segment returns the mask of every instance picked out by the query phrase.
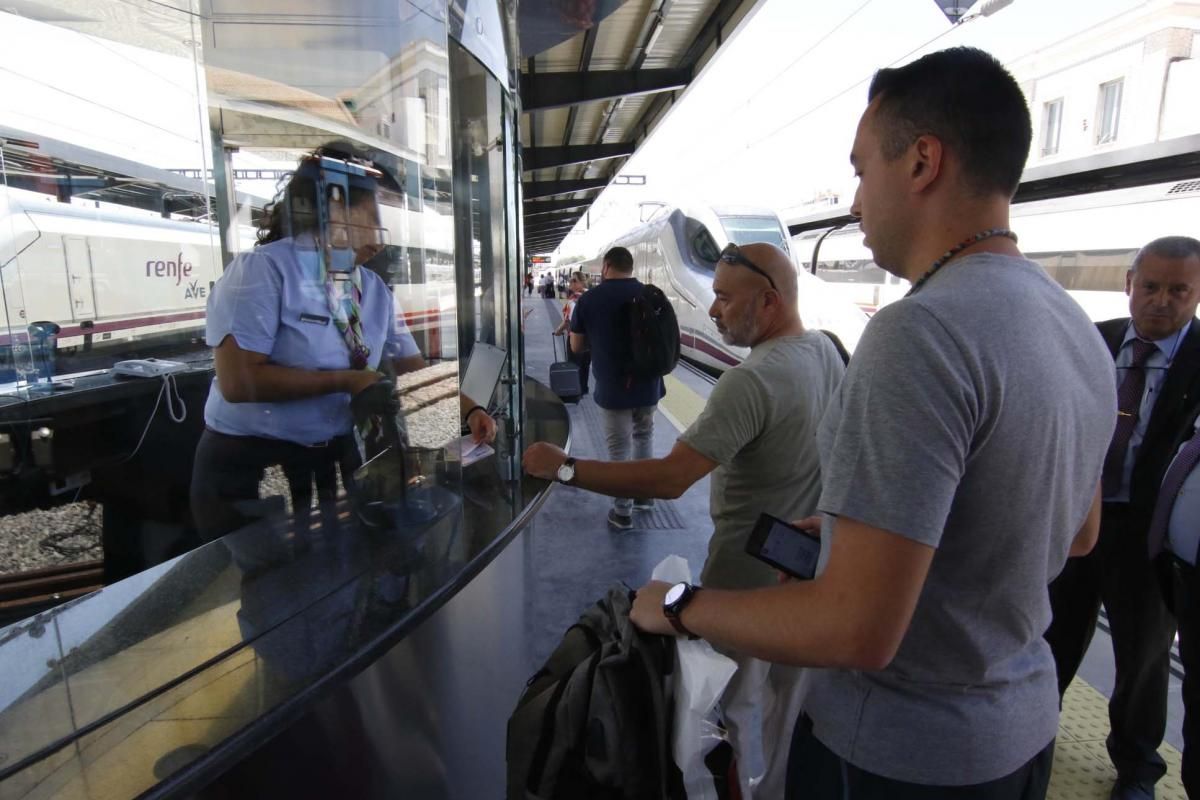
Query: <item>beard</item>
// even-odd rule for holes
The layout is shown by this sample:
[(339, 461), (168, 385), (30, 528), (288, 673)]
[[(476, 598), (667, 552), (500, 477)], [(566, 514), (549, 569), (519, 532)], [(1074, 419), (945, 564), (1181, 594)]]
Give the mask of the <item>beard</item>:
[(757, 339), (758, 334), (754, 307), (751, 305), (742, 311), (737, 317), (728, 320), (727, 324), (718, 328), (723, 341), (728, 345), (742, 347), (750, 347)]

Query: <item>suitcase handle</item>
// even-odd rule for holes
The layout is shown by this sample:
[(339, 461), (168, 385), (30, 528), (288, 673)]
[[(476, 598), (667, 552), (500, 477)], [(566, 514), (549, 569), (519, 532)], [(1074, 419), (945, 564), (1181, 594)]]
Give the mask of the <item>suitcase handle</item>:
[(553, 360), (558, 361), (557, 340), (562, 337), (564, 343), (564, 354), (563, 361), (569, 361), (569, 347), (567, 337), (570, 334), (564, 334), (560, 337), (560, 336), (551, 332), (552, 342), (552, 346)]

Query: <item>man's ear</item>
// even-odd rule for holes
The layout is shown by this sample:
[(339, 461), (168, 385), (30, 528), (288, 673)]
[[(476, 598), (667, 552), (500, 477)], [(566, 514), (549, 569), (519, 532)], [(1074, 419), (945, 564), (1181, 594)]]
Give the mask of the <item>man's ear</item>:
[(918, 137), (909, 150), (909, 155), (911, 171), (910, 175), (913, 193), (920, 193), (929, 188), (937, 179), (942, 169), (945, 153), (942, 143), (937, 137), (927, 134)]

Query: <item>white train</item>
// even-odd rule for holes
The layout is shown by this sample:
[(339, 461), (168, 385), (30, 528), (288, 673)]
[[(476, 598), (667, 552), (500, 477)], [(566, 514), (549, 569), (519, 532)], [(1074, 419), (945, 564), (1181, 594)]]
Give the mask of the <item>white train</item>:
[[(1128, 316), (1128, 299), (1125, 293), (1125, 275), (1138, 249), (1153, 239), (1169, 235), (1200, 237), (1200, 179), (1059, 199), (1018, 204), (1013, 207), (1011, 224), (1025, 255), (1041, 264), (1080, 304), (1094, 321)], [(869, 314), (906, 294), (909, 284), (874, 265), (858, 225), (850, 225), (829, 235), (820, 246), (816, 274)], [(814, 246), (825, 231), (813, 230), (792, 237), (792, 249), (802, 269), (810, 269)]]
[[(30, 322), (49, 321), (59, 324), (58, 351), (68, 355), (86, 345), (96, 353), (111, 353), (110, 362), (137, 348), (202, 346), (206, 304), (211, 285), (222, 274), (216, 230), (207, 223), (178, 220), (116, 204), (88, 201), (58, 202), (56, 197), (8, 187), (0, 192), (0, 287), (5, 317), (0, 323), (0, 347), (21, 341)], [(415, 214), (389, 207), (385, 221), (394, 237), (423, 248), (427, 257), (423, 282), (395, 285), (397, 312), (409, 325), (429, 356), (453, 354), (455, 331), (455, 297), (451, 259), (452, 219), (429, 213)], [(248, 228), (239, 231), (243, 246), (254, 242), (254, 232)]]
[[(724, 344), (707, 312), (714, 300), (712, 282), (720, 250), (728, 243), (770, 242), (791, 253), (786, 233), (777, 213), (763, 208), (705, 207), (685, 209), (662, 206), (645, 223), (614, 240), (610, 246), (622, 245), (632, 251), (636, 278), (660, 287), (671, 302), (679, 320), (683, 356), (710, 369), (720, 371), (740, 363), (749, 350)], [(865, 314), (819, 279), (799, 270), (799, 312), (806, 327), (826, 330), (835, 334), (852, 353), (868, 320)], [(584, 268), (598, 280), (600, 255)]]

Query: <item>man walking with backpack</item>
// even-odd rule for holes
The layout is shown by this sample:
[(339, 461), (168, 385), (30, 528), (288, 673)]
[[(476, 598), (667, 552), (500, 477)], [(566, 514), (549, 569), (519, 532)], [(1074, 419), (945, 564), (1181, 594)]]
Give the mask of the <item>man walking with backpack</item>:
[[(744, 552), (761, 512), (786, 520), (815, 514), (822, 478), (815, 445), (817, 427), (845, 371), (834, 343), (821, 331), (805, 329), (798, 312), (797, 270), (785, 252), (770, 243), (752, 243), (740, 247), (731, 243), (721, 252), (713, 278), (714, 302), (708, 310), (726, 344), (752, 349), (743, 363), (723, 373), (701, 413), (665, 457), (628, 464), (568, 459), (565, 452), (549, 443), (535, 443), (526, 450), (523, 461), (527, 473), (603, 494), (619, 494), (637, 488), (646, 497), (675, 498), (712, 472), (710, 503), (713, 530), (702, 574), (703, 586), (716, 589), (750, 589), (778, 584), (777, 571)], [(804, 690), (797, 669), (731, 653), (739, 667), (722, 698), (722, 711), (739, 764), (743, 798), (775, 800), (783, 796), (788, 747)], [(749, 772), (758, 760), (751, 748), (761, 741), (763, 774), (756, 777)]]
[[(593, 398), (601, 411), (610, 461), (649, 459), (652, 454), (654, 416), (658, 402), (665, 394), (664, 382), (659, 374), (650, 375), (634, 368), (634, 351), (647, 349), (647, 342), (634, 342), (633, 310), (643, 303), (646, 287), (633, 276), (633, 256), (625, 247), (614, 247), (605, 253), (602, 264), (601, 284), (578, 298), (571, 323), (570, 348), (576, 354), (590, 349), (595, 383)], [(607, 523), (615, 530), (626, 531), (633, 528), (632, 510), (636, 500), (625, 497), (614, 499)], [(678, 354), (678, 335), (676, 327), (674, 350)]]

